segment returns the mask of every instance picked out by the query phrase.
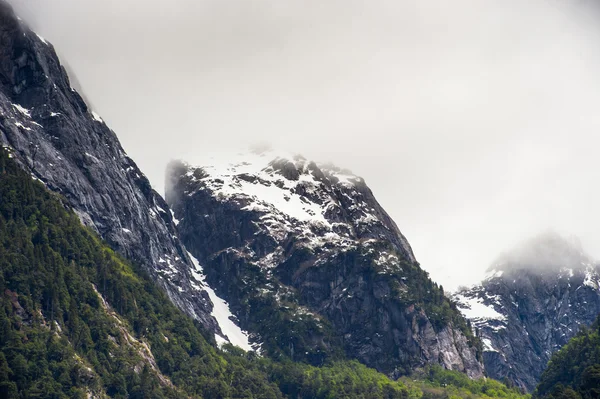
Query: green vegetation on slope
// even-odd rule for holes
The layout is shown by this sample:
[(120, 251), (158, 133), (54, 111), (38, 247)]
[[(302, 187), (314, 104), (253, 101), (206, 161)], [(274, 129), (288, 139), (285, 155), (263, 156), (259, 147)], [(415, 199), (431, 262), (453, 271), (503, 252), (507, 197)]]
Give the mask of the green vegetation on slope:
[[(33, 180), (12, 161), (5, 150), (0, 150), (0, 398), (85, 398), (89, 393), (96, 397), (135, 398), (281, 398), (448, 398), (455, 392), (472, 392), (475, 397), (517, 397), (502, 395), (481, 396), (484, 391), (471, 389), (484, 382), (472, 382), (460, 373), (438, 371), (425, 377), (425, 381), (392, 381), (385, 376), (354, 361), (342, 361), (319, 367), (290, 362), (275, 362), (227, 345), (220, 351), (208, 342), (213, 339), (189, 318), (179, 311), (145, 274), (116, 254), (92, 232), (84, 227), (58, 196), (47, 191), (42, 184)], [(451, 379), (457, 387), (443, 386), (438, 380), (439, 374)]]
[[(403, 261), (401, 271), (395, 272), (390, 283), (398, 301), (405, 306), (415, 305), (417, 309), (423, 309), (431, 322), (436, 332), (439, 332), (449, 324), (458, 329), (467, 337), (470, 346), (476, 347), (478, 359), (481, 361), (481, 356), (483, 352), (483, 347), (481, 341), (475, 337), (469, 321), (462, 316), (455, 303), (451, 301), (446, 297), (443, 287), (434, 282), (429, 276), (429, 273), (422, 269), (417, 262), (412, 263)], [(403, 284), (407, 286), (406, 290), (401, 288)]]
[(397, 381), (391, 381), (383, 375), (355, 361), (335, 362), (331, 366), (315, 367), (292, 362), (278, 363), (273, 363), (269, 366), (270, 374), (278, 384), (285, 395), (289, 397), (316, 398), (330, 399), (337, 398), (411, 398), (434, 399), (484, 399), (495, 398), (518, 399), (529, 399), (531, 395), (525, 395), (514, 388), (509, 388), (497, 381), (491, 379), (471, 380), (465, 374), (454, 371), (445, 370), (440, 366), (432, 366), (414, 373), (411, 377), (405, 377)]
[(591, 329), (584, 328), (562, 348), (554, 354), (542, 376), (534, 397), (545, 399), (585, 399), (600, 398), (600, 315)]
[[(207, 397), (252, 397), (275, 398), (282, 396), (276, 388), (258, 368), (250, 367), (245, 359), (218, 353), (200, 333), (200, 329), (171, 303), (163, 292), (147, 277), (109, 249), (96, 235), (82, 226), (73, 212), (68, 211), (58, 198), (18, 168), (3, 150), (0, 156), (0, 347), (0, 364), (1, 396), (36, 397), (37, 393), (44, 393), (45, 397), (84, 397), (86, 390), (115, 397), (171, 397), (197, 395)], [(165, 377), (158, 379), (156, 366)], [(152, 350), (155, 366), (148, 351), (146, 345)], [(167, 378), (177, 387), (172, 389)], [(104, 300), (111, 307), (105, 309)]]
[(437, 365), (433, 365), (426, 369), (413, 374), (412, 379), (404, 378), (403, 380), (408, 384), (418, 388), (423, 394), (422, 399), (459, 399), (496, 398), (519, 399), (529, 398), (532, 396), (523, 394), (517, 388), (509, 388), (505, 385), (493, 379), (470, 380), (465, 374), (447, 370)]

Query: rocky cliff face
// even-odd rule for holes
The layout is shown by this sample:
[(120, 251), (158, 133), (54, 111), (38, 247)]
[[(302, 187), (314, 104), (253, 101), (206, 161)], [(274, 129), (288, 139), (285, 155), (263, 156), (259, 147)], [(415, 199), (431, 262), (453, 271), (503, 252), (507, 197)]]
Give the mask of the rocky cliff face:
[(587, 256), (576, 241), (567, 240), (553, 233), (539, 236), (520, 247), (502, 256), (490, 270), (487, 278), (476, 286), (460, 290), (454, 297), (464, 314), (471, 322), (484, 344), (483, 357), (487, 375), (499, 380), (507, 379), (530, 392), (534, 389), (552, 354), (568, 342), (578, 331), (581, 326), (590, 326), (600, 312), (600, 267)]
[(243, 328), (251, 332), (252, 340), (273, 357), (285, 356), (318, 364), (328, 357), (348, 355), (389, 374), (398, 375), (428, 363), (439, 363), (450, 369), (462, 370), (474, 378), (482, 375), (482, 366), (477, 357), (476, 344), (465, 322), (438, 287), (417, 264), (409, 244), (396, 225), (378, 203), (370, 190), (362, 179), (332, 166), (318, 165), (298, 156), (281, 156), (268, 151), (242, 154), (239, 160), (229, 164), (195, 168), (177, 161), (170, 165), (167, 176), (167, 199), (176, 216), (181, 239), (190, 251), (203, 265), (209, 284), (228, 301)]
[(218, 325), (211, 315), (212, 304), (208, 296), (192, 273), (194, 266), (177, 237), (172, 216), (165, 201), (152, 189), (148, 180), (123, 150), (116, 136), (98, 115), (92, 111), (70, 85), (69, 79), (51, 45), (24, 26), (5, 1), (0, 1), (0, 143), (9, 149), (20, 164), (49, 188), (65, 197), (83, 222), (98, 232), (115, 249), (130, 259), (142, 265), (163, 288), (178, 306), (213, 331), (218, 331)]

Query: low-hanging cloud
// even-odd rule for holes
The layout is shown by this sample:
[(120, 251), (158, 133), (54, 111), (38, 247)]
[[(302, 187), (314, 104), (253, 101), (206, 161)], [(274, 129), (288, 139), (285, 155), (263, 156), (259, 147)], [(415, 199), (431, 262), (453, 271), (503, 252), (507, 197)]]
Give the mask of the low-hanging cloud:
[(584, 246), (593, 254), (600, 253), (596, 222), (600, 220), (597, 158), (600, 126), (600, 15), (594, 2), (577, 0), (462, 0), (344, 1), (212, 0), (13, 0), (23, 15), (54, 45), (74, 69), (89, 98), (119, 136), (125, 147), (158, 189), (162, 189), (164, 165), (174, 157), (201, 164), (209, 157), (257, 142), (268, 142), (318, 160), (331, 161), (364, 177), (410, 241), (421, 264), (437, 280), (450, 287), (476, 281), (499, 252), (546, 228), (580, 235)]
[(569, 270), (583, 270), (595, 264), (594, 260), (587, 255), (582, 246), (580, 239), (574, 236), (568, 237), (564, 237), (553, 231), (548, 231), (540, 234), (521, 243), (516, 247), (500, 255), (494, 264), (488, 269), (489, 271), (526, 270), (542, 274), (548, 273), (555, 274), (558, 272)]

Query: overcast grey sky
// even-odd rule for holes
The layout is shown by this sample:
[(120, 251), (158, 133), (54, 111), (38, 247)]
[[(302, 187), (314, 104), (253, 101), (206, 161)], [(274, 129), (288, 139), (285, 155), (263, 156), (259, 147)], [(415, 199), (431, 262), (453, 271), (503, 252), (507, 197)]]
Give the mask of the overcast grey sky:
[(275, 147), (295, 151), (318, 161), (332, 161), (364, 177), (411, 243), (422, 266), (447, 287), (476, 282), (496, 256), (519, 241), (548, 228), (579, 236), (592, 255), (600, 254), (598, 229), (600, 196), (598, 158), (600, 114), (600, 15), (587, 0), (226, 0), (12, 0), (27, 20), (57, 48), (64, 61), (75, 71), (94, 107), (117, 133), (124, 146), (158, 190), (162, 192), (164, 164), (175, 157), (199, 164), (215, 153), (223, 154), (255, 142), (271, 142)]

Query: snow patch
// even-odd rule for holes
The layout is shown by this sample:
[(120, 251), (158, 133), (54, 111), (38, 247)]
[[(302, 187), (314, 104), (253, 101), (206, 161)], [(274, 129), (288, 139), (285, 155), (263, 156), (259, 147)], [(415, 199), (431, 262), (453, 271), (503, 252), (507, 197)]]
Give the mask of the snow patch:
[(170, 210), (172, 217), (172, 219), (173, 221), (176, 226), (179, 225), (180, 221), (175, 217), (175, 214), (171, 208)]
[(559, 272), (559, 277), (567, 276), (570, 280), (574, 275), (574, 270), (571, 268), (570, 268), (564, 267), (566, 268), (561, 268)]
[(496, 278), (501, 278), (504, 273), (504, 271), (503, 270), (499, 270), (493, 269), (489, 271), (484, 278), (484, 280), (490, 280)]
[(100, 123), (104, 123), (104, 121), (100, 116), (99, 114), (98, 114), (94, 111), (91, 112), (91, 113), (94, 120)]
[(18, 111), (29, 118), (31, 118), (31, 111), (23, 107), (18, 104), (14, 104), (13, 102), (12, 106)]
[(484, 345), (484, 351), (491, 352), (498, 352), (497, 350), (493, 348), (491, 340), (489, 338), (485, 337), (486, 338), (482, 338), (481, 340)]
[[(192, 272), (193, 277), (202, 284), (214, 306), (211, 314), (217, 321), (223, 333), (228, 339), (228, 342), (246, 351), (254, 351), (249, 342), (248, 333), (239, 328), (231, 319), (233, 316), (226, 301), (217, 296), (213, 289), (208, 286), (205, 282), (205, 278), (203, 274), (203, 270), (198, 261), (192, 254), (188, 252), (189, 257), (190, 257), (195, 268)], [(215, 338), (219, 346), (227, 342), (225, 339), (217, 334), (215, 334)]]
[(36, 35), (40, 41), (46, 45), (50, 44), (40, 35), (36, 33)]
[(600, 285), (598, 275), (594, 270), (594, 269), (590, 267), (586, 269), (585, 276), (583, 283), (584, 286), (586, 286), (590, 287), (594, 289), (600, 289)]
[(467, 297), (461, 294), (454, 296), (458, 303), (459, 308), (465, 317), (469, 319), (484, 320), (496, 320), (505, 321), (506, 317), (495, 310), (493, 306), (484, 304), (483, 299), (478, 297)]
[(23, 125), (22, 123), (18, 122), (16, 122), (15, 125), (16, 126), (27, 131), (32, 131), (32, 129)]

